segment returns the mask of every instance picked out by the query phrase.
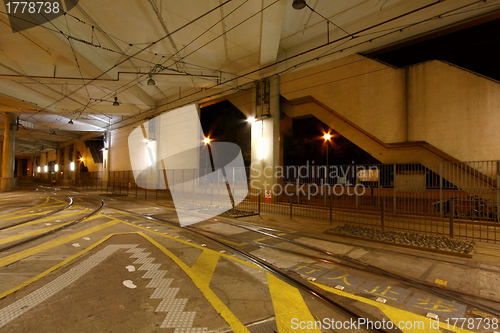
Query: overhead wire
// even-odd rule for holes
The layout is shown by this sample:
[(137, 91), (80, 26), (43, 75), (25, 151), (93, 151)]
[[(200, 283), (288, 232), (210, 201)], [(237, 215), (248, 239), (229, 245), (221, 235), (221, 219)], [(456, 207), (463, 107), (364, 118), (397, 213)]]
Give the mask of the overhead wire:
[[(216, 10), (233, 0), (226, 0), (226, 1), (215, 7), (180, 27), (175, 30), (169, 34), (166, 35), (149, 44), (138, 51), (131, 55), (127, 55), (127, 57), (108, 69), (104, 71), (100, 74), (92, 79), (86, 84), (88, 84), (96, 80), (104, 75), (113, 69), (117, 66), (129, 60), (143, 51), (165, 39), (211, 13)], [(82, 104), (69, 97), (84, 87), (82, 86), (79, 87), (68, 94), (63, 94), (62, 93), (63, 97), (40, 109), (41, 112), (60, 102), (64, 99), (68, 98), (80, 104)], [(29, 78), (34, 81), (48, 88), (53, 89), (32, 78), (27, 75), (20, 73), (23, 76)], [(68, 38), (72, 38), (68, 35), (64, 34), (61, 30), (54, 26), (57, 30), (55, 31)], [(43, 27), (50, 30), (53, 30), (49, 28)], [(0, 63), (1, 66), (6, 66)], [(86, 107), (90, 106), (87, 103)], [(85, 42), (87, 44), (89, 43)]]
[[(409, 25), (402, 29), (412, 26), (416, 24), (420, 24), (429, 20), (429, 19), (421, 21), (420, 21), (416, 23)], [(315, 57), (314, 59), (305, 61), (301, 64), (306, 63), (312, 61), (317, 60)], [(396, 32), (402, 28), (392, 28), (397, 30), (390, 32), (392, 33)], [(166, 105), (166, 103), (155, 108), (156, 110), (161, 107)], [(370, 41), (365, 41), (361, 43), (356, 44), (358, 45), (369, 42)], [(235, 78), (229, 80), (236, 80), (236, 79), (241, 77), (242, 76), (238, 76)], [(180, 100), (185, 98), (189, 96), (183, 96), (185, 97), (175, 100), (174, 101)], [(380, 38), (385, 36), (389, 34), (385, 35), (376, 37), (376, 38)], [(471, 4), (461, 7), (462, 8), (472, 5), (473, 4)], [(291, 68), (296, 68), (300, 65), (296, 65)], [(483, 9), (484, 8), (479, 8), (477, 9), (472, 9), (475, 10)], [(342, 49), (342, 50), (333, 52), (339, 52), (346, 49)], [(326, 54), (328, 55), (322, 55), (322, 57), (326, 56), (331, 54)], [(451, 12), (457, 10), (457, 9), (453, 10), (448, 12)], [(226, 91), (230, 91), (235, 89), (230, 89)], [(172, 103), (173, 101), (169, 101), (169, 103)], [(365, 31), (370, 28), (364, 29)], [(284, 60), (289, 60), (289, 58), (288, 58)], [(221, 92), (217, 92), (218, 95)], [(217, 84), (213, 87), (218, 86)], [(374, 37), (372, 40), (375, 39)], [(289, 70), (289, 67), (288, 69), (285, 70)], [(482, 1), (477, 1), (480, 2)], [(291, 56), (294, 57), (296, 56)], [(199, 92), (194, 92), (197, 93)]]
[[(169, 58), (158, 64), (163, 66), (167, 62), (171, 60), (182, 51), (186, 49), (190, 45), (207, 33), (214, 27), (232, 14), (250, 0), (246, 0), (238, 6), (233, 10), (216, 22), (202, 33), (196, 37), (191, 41), (169, 57)], [(122, 92), (128, 89), (127, 86), (131, 84), (135, 84), (141, 82), (138, 80), (145, 79), (147, 74), (144, 74), (139, 77), (125, 84), (116, 91)], [(202, 46), (187, 55), (182, 56), (179, 60), (174, 62), (174, 64), (179, 61), (181, 61), (191, 54), (212, 42), (217, 39), (221, 37), (231, 30), (231, 29), (220, 34), (209, 42), (206, 43)], [(258, 12), (251, 16), (254, 16), (259, 13), (263, 11), (263, 9)], [(102, 97), (105, 98), (109, 97), (109, 94)], [(276, 0), (273, 4), (279, 1), (280, 0)], [(169, 68), (171, 70), (175, 69)], [(216, 69), (212, 71), (217, 71)]]
[[(290, 67), (295, 69), (305, 64), (336, 53), (341, 52), (350, 48), (358, 46), (400, 31), (402, 30), (398, 28), (389, 33), (369, 39), (348, 47), (310, 59), (302, 61), (301, 63)], [(427, 19), (419, 21), (409, 25), (409, 27), (426, 22), (432, 19), (437, 18), (442, 15), (454, 12), (478, 3), (483, 1), (479, 0), (474, 2), (445, 12)], [(375, 25), (376, 26), (381, 25), (423, 9), (425, 9), (432, 5), (436, 5), (442, 1), (438, 1), (433, 3), (390, 19)], [(163, 107), (173, 103), (178, 102), (184, 99), (184, 100), (200, 92), (195, 92), (177, 99), (168, 101), (169, 102), (158, 105), (155, 109), (149, 111), (156, 111)], [(269, 66), (274, 66), (279, 63), (298, 56), (295, 55), (276, 62), (270, 65), (246, 73), (229, 80), (236, 80), (244, 75), (247, 75), (263, 69)], [(218, 91), (212, 95), (217, 96), (234, 91), (234, 88), (223, 91)], [(137, 117), (135, 116), (130, 116), (111, 124), (113, 125)], [(361, 32), (368, 31), (371, 27), (361, 29)], [(190, 104), (194, 100), (188, 100), (184, 105)], [(334, 41), (320, 47), (328, 46), (336, 41)], [(301, 55), (311, 51), (311, 50), (298, 54)], [(204, 99), (209, 98), (212, 96), (203, 96)], [(281, 75), (281, 72), (273, 74), (276, 75)], [(209, 89), (219, 85), (218, 83), (217, 85), (207, 88)], [(289, 67), (282, 72), (290, 70)], [(345, 37), (337, 40), (337, 41), (345, 39)], [(480, 10), (483, 8), (477, 8), (476, 10)], [(301, 78), (297, 78), (294, 80), (298, 80)], [(358, 33), (354, 33), (355, 36)], [(117, 127), (116, 129), (121, 127)]]

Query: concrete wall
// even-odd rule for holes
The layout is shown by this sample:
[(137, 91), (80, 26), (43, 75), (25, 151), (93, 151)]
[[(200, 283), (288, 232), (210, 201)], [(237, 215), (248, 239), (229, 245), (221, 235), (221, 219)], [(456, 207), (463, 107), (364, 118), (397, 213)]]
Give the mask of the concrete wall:
[(359, 55), (352, 55), (320, 66), (284, 75), (281, 79), (281, 95), (288, 100), (292, 100), (309, 96), (319, 101), (326, 106), (384, 142), (390, 143), (406, 141), (406, 122), (405, 77), (404, 72)]
[(116, 171), (123, 171), (132, 170), (131, 161), (130, 161), (128, 145), (128, 138), (134, 127), (126, 127), (120, 129), (111, 131), (110, 136), (109, 161), (109, 169), (111, 172)]
[(411, 66), (408, 70), (408, 88), (409, 94), (408, 107), (409, 141), (425, 141), (462, 161), (496, 160), (500, 159), (500, 84), (449, 64), (438, 61), (433, 61)]
[[(494, 160), (500, 159), (500, 132), (497, 127), (500, 122), (500, 84), (494, 81), (440, 61), (432, 61), (401, 69), (396, 69), (358, 55), (353, 55), (321, 66), (284, 75), (281, 80), (281, 94), (296, 107), (284, 111), (291, 117), (314, 115), (381, 161), (387, 163), (417, 163), (458, 160), (463, 161)], [(305, 101), (318, 101), (323, 107)]]

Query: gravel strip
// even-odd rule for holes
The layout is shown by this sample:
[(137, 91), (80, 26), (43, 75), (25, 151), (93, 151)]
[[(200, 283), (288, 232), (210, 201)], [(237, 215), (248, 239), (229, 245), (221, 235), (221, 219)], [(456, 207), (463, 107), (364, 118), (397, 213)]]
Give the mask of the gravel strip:
[(327, 230), (326, 233), (334, 233), (366, 238), (381, 241), (417, 246), (425, 248), (435, 249), (452, 252), (470, 254), (474, 249), (475, 245), (475, 241), (470, 241), (454, 239), (443, 237), (425, 235), (414, 233), (405, 233), (390, 231), (383, 231), (379, 229), (368, 228), (359, 226), (347, 225), (343, 225)]

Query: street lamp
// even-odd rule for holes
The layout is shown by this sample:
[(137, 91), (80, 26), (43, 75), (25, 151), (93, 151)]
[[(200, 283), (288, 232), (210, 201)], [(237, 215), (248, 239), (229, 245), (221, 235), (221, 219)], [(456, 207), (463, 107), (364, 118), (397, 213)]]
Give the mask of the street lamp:
[(329, 164), (328, 161), (329, 146), (329, 142), (331, 138), (331, 136), (329, 133), (325, 133), (323, 137), (326, 143), (326, 148), (327, 152), (326, 157), (326, 176), (325, 174), (326, 183), (328, 183)]
[(328, 142), (329, 140), (330, 142), (331, 136), (329, 133), (325, 133), (327, 134), (324, 134), (323, 139), (324, 137), (325, 142), (327, 142), (327, 160), (326, 158), (327, 163), (326, 163), (328, 167)]
[(205, 145), (207, 145), (207, 148), (208, 156), (206, 159), (206, 169), (207, 167), (208, 158), (210, 158), (211, 166), (211, 172), (213, 172), (215, 170), (212, 158), (211, 146), (210, 144), (211, 140), (209, 137), (205, 137), (203, 141), (204, 141)]

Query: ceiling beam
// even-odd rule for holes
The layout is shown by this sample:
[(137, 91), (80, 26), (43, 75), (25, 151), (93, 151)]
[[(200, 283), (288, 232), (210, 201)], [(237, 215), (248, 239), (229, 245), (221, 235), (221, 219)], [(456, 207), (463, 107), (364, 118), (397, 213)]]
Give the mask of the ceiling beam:
[[(278, 54), (281, 36), (285, 15), (287, 0), (281, 0), (262, 12), (260, 56), (260, 68), (276, 62)], [(263, 0), (263, 8), (268, 6), (274, 1), (270, 0)], [(273, 70), (273, 68), (269, 68), (268, 71)]]

